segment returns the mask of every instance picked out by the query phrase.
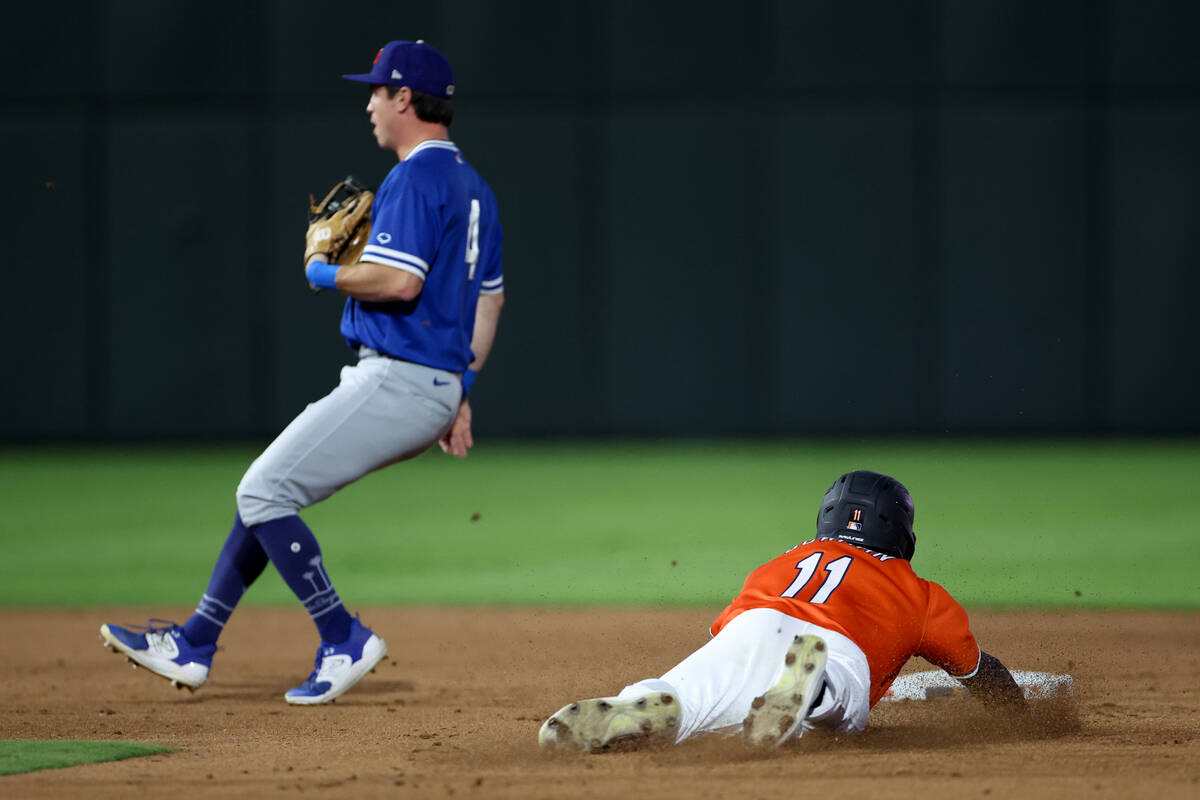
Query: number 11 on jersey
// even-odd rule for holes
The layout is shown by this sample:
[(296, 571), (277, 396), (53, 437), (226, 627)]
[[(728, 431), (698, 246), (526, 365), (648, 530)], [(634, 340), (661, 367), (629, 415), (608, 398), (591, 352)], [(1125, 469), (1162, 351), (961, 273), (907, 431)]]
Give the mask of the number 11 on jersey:
[[(828, 576), (809, 602), (816, 604), (824, 604), (842, 582), (853, 560), (853, 556), (843, 556), (830, 562), (824, 569)], [(787, 598), (793, 598), (805, 587), (813, 577), (825, 553), (817, 551), (794, 565), (798, 572), (796, 578), (780, 596)]]

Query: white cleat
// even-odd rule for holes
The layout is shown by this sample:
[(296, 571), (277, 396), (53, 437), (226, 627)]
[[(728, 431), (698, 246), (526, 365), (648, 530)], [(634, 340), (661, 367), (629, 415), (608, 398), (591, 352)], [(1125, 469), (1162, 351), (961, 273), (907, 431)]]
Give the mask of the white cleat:
[(180, 627), (170, 624), (156, 627), (151, 625), (141, 629), (131, 629), (111, 624), (103, 624), (100, 629), (100, 635), (105, 647), (123, 655), (135, 671), (140, 666), (152, 673), (166, 679), (175, 685), (182, 685), (194, 691), (206, 682), (211, 666), (215, 645), (193, 646), (183, 636)]
[(357, 619), (352, 620), (350, 637), (345, 643), (335, 644), (324, 642), (318, 647), (313, 670), (303, 684), (287, 691), (285, 695), (286, 702), (295, 705), (315, 705), (333, 702), (371, 672), (387, 653), (386, 643)]
[(665, 740), (673, 742), (679, 724), (680, 708), (678, 699), (670, 693), (657, 692), (633, 698), (606, 697), (583, 700), (565, 706), (553, 715), (541, 726), (538, 736), (539, 745), (546, 748), (579, 749), (586, 751), (597, 751), (614, 742), (640, 738)]
[(795, 636), (786, 654), (784, 670), (778, 681), (762, 695), (752, 702), (750, 711), (743, 724), (743, 737), (749, 745), (759, 748), (775, 748), (794, 735), (812, 707), (823, 685), (827, 651), (826, 644), (819, 636)]

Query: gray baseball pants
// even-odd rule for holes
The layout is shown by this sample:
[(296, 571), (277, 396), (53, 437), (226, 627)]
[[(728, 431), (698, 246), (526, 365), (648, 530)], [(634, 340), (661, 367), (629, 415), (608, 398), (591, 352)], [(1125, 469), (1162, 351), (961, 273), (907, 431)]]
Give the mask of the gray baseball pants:
[(330, 394), (306, 407), (251, 465), (236, 490), (237, 506), (243, 523), (248, 527), (298, 513), (372, 471), (421, 454), (448, 432), (457, 414), (461, 393), (460, 374), (383, 356), (370, 348), (360, 347), (358, 364), (342, 367), (339, 384)]

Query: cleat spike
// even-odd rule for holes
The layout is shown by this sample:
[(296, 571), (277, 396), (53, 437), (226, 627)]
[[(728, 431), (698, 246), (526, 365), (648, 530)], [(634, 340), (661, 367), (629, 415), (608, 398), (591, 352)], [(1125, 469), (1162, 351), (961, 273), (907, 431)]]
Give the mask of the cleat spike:
[(761, 696), (754, 698), (751, 705), (753, 709), (757, 709), (762, 708), (765, 703), (765, 698)]
[(670, 705), (675, 700), (672, 696), (668, 694), (663, 694), (661, 697), (661, 702), (665, 705)]
[(574, 703), (568, 708), (568, 712), (574, 714), (579, 714), (580, 708), (578, 703)]
[(815, 668), (815, 664), (811, 662), (804, 663), (804, 670), (807, 672), (812, 672)]
[(795, 662), (796, 658), (794, 653), (789, 652), (785, 658), (785, 665), (790, 666)]
[(612, 706), (608, 702), (601, 701), (597, 703), (597, 708), (602, 712), (606, 712), (610, 710)]
[(823, 640), (820, 640), (815, 644), (814, 649), (818, 651), (823, 651), (827, 648)]
[(645, 708), (646, 704), (646, 698), (642, 697), (636, 701), (635, 706), (639, 709)]

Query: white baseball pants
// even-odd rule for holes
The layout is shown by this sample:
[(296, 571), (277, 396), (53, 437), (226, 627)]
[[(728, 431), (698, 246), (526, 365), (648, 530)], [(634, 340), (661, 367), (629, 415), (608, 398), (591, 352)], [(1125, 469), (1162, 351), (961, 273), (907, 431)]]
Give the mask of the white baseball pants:
[(870, 674), (867, 660), (861, 649), (844, 635), (804, 622), (772, 609), (751, 609), (736, 616), (712, 639), (658, 679), (643, 680), (624, 688), (618, 696), (626, 698), (664, 691), (674, 694), (680, 702), (681, 716), (676, 742), (704, 732), (737, 733), (751, 708), (751, 702), (775, 684), (783, 673), (785, 653), (797, 635), (818, 635), (827, 643), (826, 695), (803, 722), (799, 732), (819, 727), (842, 732), (858, 732), (866, 728), (869, 711)]

